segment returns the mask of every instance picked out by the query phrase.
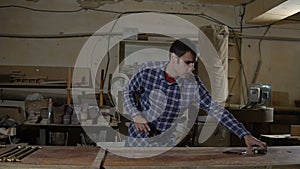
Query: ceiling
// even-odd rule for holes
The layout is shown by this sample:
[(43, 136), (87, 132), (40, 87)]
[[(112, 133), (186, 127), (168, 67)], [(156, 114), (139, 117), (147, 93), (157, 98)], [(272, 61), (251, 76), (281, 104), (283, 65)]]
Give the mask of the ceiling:
[[(233, 6), (237, 6), (246, 5), (246, 10), (245, 19), (246, 23), (257, 24), (272, 24), (270, 23), (282, 24), (299, 23), (300, 19), (300, 0), (162, 0), (160, 1), (175, 2), (180, 2), (185, 3), (183, 2), (196, 3), (207, 4), (218, 5)], [(290, 6), (283, 6), (281, 5), (288, 3)], [(138, 1), (151, 1), (149, 0), (135, 0)], [(295, 11), (294, 14), (290, 15), (291, 11)], [(277, 10), (273, 10), (276, 6)]]
[[(273, 23), (280, 24), (295, 23), (299, 23), (300, 17), (299, 10), (300, 12), (300, 0), (159, 0), (165, 2), (194, 3), (217, 5), (234, 6), (239, 6), (246, 5), (245, 16), (245, 22), (252, 24), (269, 24)], [(123, 0), (76, 0), (80, 3), (86, 3), (90, 4), (92, 2), (96, 3), (96, 7), (98, 7), (100, 2), (118, 2)], [(136, 1), (158, 1), (156, 0), (133, 0)], [(82, 7), (85, 4), (81, 4)]]
[[(246, 7), (254, 6), (254, 8), (258, 6), (257, 5), (255, 6), (252, 4), (257, 4), (261, 5), (264, 4), (267, 6), (266, 4), (270, 3), (275, 5), (275, 3), (280, 4), (288, 0), (198, 0), (198, 2), (203, 3), (211, 4), (228, 5), (237, 6), (245, 4), (247, 5)], [(281, 20), (278, 24), (296, 23), (297, 21), (297, 24), (300, 20), (300, 14), (298, 11), (297, 13), (288, 17), (283, 20), (279, 19)], [(298, 8), (299, 11), (300, 9), (300, 1), (294, 0), (290, 0), (288, 1), (292, 1), (294, 7)], [(262, 23), (260, 24), (271, 23), (275, 21), (273, 20), (264, 20), (266, 21), (256, 22), (251, 22), (257, 24)], [(259, 11), (262, 12), (267, 12), (265, 11)], [(283, 8), (285, 7), (280, 7)], [(255, 8), (254, 10), (256, 10)], [(265, 8), (264, 10), (266, 10)]]

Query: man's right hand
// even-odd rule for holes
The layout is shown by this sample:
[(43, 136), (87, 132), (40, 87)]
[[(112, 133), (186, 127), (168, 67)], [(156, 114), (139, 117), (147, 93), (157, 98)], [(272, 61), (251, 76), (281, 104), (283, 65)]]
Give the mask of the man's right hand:
[(145, 132), (148, 136), (150, 129), (150, 128), (147, 123), (146, 119), (140, 115), (138, 115), (133, 118), (134, 125), (138, 132)]

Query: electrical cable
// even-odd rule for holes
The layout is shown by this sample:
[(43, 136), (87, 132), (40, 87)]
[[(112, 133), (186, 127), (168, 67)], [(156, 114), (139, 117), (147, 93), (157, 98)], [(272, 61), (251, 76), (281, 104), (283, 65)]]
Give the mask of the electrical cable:
[[(240, 85), (241, 83), (240, 87), (241, 87), (240, 91), (242, 95), (242, 98), (240, 99), (244, 99), (240, 101), (242, 102), (240, 103), (247, 102), (245, 98), (246, 96), (247, 98), (247, 96), (244, 91), (243, 86), (246, 86), (246, 91), (248, 91), (247, 82), (246, 73), (245, 75), (244, 65), (242, 63), (242, 47), (241, 49), (242, 44), (242, 40), (243, 39), (239, 38), (239, 44), (241, 45), (239, 50), (240, 62), (241, 60), (240, 65), (240, 70), (241, 76), (242, 76), (240, 80), (241, 80)], [(243, 33), (243, 26), (244, 18), (246, 11), (246, 6), (244, 3), (242, 6), (242, 12), (240, 16), (240, 33)], [(244, 78), (246, 85), (243, 85), (242, 77)]]
[(121, 15), (118, 15), (117, 19), (115, 19), (115, 20), (110, 31), (110, 33), (108, 37), (108, 41), (107, 52), (108, 59), (105, 73), (104, 77), (104, 81), (105, 81), (108, 73), (108, 70), (110, 62), (110, 46), (111, 34), (115, 26), (119, 19), (123, 14), (119, 14)]
[[(107, 45), (107, 54), (106, 54), (108, 61), (107, 59), (106, 69), (105, 67), (104, 78), (103, 76), (104, 82), (103, 82), (105, 85), (106, 78), (107, 76), (110, 63), (110, 45), (111, 35), (114, 28), (116, 24), (119, 19), (123, 14), (119, 14), (121, 15), (118, 15), (117, 20), (116, 18), (108, 34)], [(101, 40), (101, 39), (97, 41), (92, 50), (92, 56), (93, 56), (97, 45)], [(97, 86), (101, 84), (97, 83), (97, 81), (95, 81), (96, 84), (94, 85), (98, 85)], [(93, 60), (94, 59), (90, 60), (93, 61)], [(91, 64), (92, 66), (92, 63)]]
[(249, 0), (248, 2), (244, 2), (240, 4), (235, 5), (235, 6), (248, 5), (251, 3), (252, 3), (257, 0)]
[(92, 33), (82, 33), (70, 34), (66, 34), (56, 35), (58, 34), (50, 35), (45, 35), (29, 34), (4, 34), (0, 33), (0, 37), (5, 38), (14, 38), (31, 39), (59, 39), (76, 38), (81, 38), (90, 37), (94, 34)]
[[(252, 80), (252, 83), (256, 83), (256, 81), (258, 77), (258, 75), (260, 71), (262, 63), (262, 57), (261, 48), (261, 44), (263, 39), (260, 39), (258, 46), (259, 48), (259, 59), (257, 64), (256, 69), (254, 73), (254, 76)], [(269, 30), (271, 26), (270, 24), (269, 26), (265, 31), (263, 35), (264, 37), (266, 34)]]
[(119, 14), (122, 14), (122, 12), (115, 11), (109, 10), (99, 9), (95, 9), (91, 8), (87, 10), (102, 12), (113, 13)]
[[(248, 84), (245, 72), (243, 61), (241, 55), (241, 46), (239, 46), (239, 43), (237, 43), (239, 52), (240, 69), (240, 71), (242, 71), (244, 79), (244, 81), (246, 85), (243, 85), (246, 87), (246, 91), (248, 91)], [(243, 13), (241, 14), (240, 27), (240, 32), (243, 33), (243, 28), (246, 28), (241, 24), (243, 24), (244, 16), (246, 10), (246, 6), (244, 4), (243, 7)], [(260, 59), (259, 59), (255, 74), (258, 74), (259, 70), (260, 72), (261, 62), (261, 44), (262, 38), (259, 43), (259, 53)], [(275, 22), (270, 24), (264, 26), (264, 27), (267, 26), (267, 29), (263, 36), (265, 36), (265, 35), (271, 26), (271, 25), (275, 24)], [(244, 100), (246, 100), (247, 96), (247, 94), (245, 94), (243, 89), (241, 89), (242, 95)], [(252, 81), (252, 83), (255, 83), (257, 75), (255, 75), (254, 78), (255, 80)], [(236, 36), (235, 34), (234, 36)]]
[[(107, 42), (107, 53), (106, 55), (108, 60), (107, 61), (107, 62), (104, 75), (103, 79), (104, 79), (103, 83), (105, 84), (106, 78), (107, 76), (110, 63), (110, 45), (111, 35), (116, 24), (119, 19), (123, 14), (120, 14), (114, 21), (114, 22), (110, 30), (107, 39), (108, 37)], [(117, 109), (115, 104), (110, 96), (110, 94), (107, 94), (108, 98), (108, 99), (110, 103), (114, 108), (116, 112), (117, 116), (117, 121), (119, 124), (120, 120), (120, 111)], [(92, 57), (93, 55), (93, 54), (97, 45), (101, 40), (102, 39), (98, 40), (96, 44), (94, 46), (92, 52)], [(96, 86), (101, 85), (99, 84), (95, 84)], [(110, 89), (107, 91), (110, 92)], [(97, 83), (97, 81), (94, 82)], [(101, 92), (100, 90), (99, 92)], [(92, 66), (92, 63), (91, 64)]]
[[(104, 78), (104, 82), (102, 83), (105, 83), (108, 72), (110, 61), (110, 44), (111, 34), (110, 34), (109, 33), (108, 39), (107, 54), (108, 59), (106, 68)], [(113, 106), (114, 104), (115, 109), (117, 110), (116, 113), (117, 113), (118, 117), (118, 124), (120, 120), (121, 120), (120, 115), (119, 109), (118, 111), (116, 107), (116, 106), (113, 101), (111, 97), (110, 99), (110, 94), (107, 94), (110, 102)], [(118, 15), (117, 19), (115, 19), (115, 21), (111, 28), (110, 33), (112, 33), (113, 30), (116, 24), (119, 19), (123, 14), (119, 14), (121, 15)]]
[[(259, 42), (259, 47), (258, 45), (259, 49), (259, 59), (257, 64), (256, 69), (254, 73), (255, 73), (253, 79), (252, 78), (252, 83), (255, 83), (258, 77), (258, 75), (260, 71), (262, 63), (262, 59), (261, 48), (261, 44), (263, 40), (263, 38), (261, 38)], [(269, 24), (263, 35), (264, 38), (265, 36), (271, 27), (273, 25), (281, 21), (279, 20), (280, 21), (271, 22), (273, 23)]]
[[(43, 12), (64, 13), (70, 13), (79, 12), (83, 10), (88, 11), (88, 10), (92, 11), (96, 11), (103, 12), (119, 14), (118, 18), (123, 15), (127, 14), (142, 13), (149, 12), (153, 12), (165, 14), (181, 15), (186, 16), (193, 16), (202, 18), (213, 22), (218, 24), (227, 26), (231, 29), (239, 29), (236, 27), (231, 27), (231, 26), (212, 17), (205, 14), (185, 13), (165, 12), (157, 11), (151, 10), (153, 11), (132, 11), (120, 12), (111, 10), (95, 9), (91, 9), (93, 8), (87, 9), (81, 8), (74, 10), (47, 10), (31, 8), (23, 6), (15, 5), (8, 5), (4, 6), (0, 6), (0, 10), (2, 8), (18, 8), (39, 12)], [(92, 33), (76, 33), (78, 34), (74, 34), (54, 35), (26, 35), (16, 34), (18, 35), (10, 34), (0, 34), (0, 37), (13, 38), (41, 38), (45, 39), (58, 38), (68, 38), (87, 37), (92, 36)], [(259, 28), (269, 26), (267, 25), (260, 25), (262, 26), (258, 26), (244, 27), (244, 29), (249, 28)]]
[[(246, 72), (245, 72), (243, 60), (241, 54), (242, 56), (240, 42), (238, 42), (238, 38), (239, 39), (242, 37), (238, 37), (234, 30), (238, 28), (228, 27), (231, 29), (233, 36), (233, 38), (237, 47), (238, 59), (238, 60), (240, 67), (239, 71), (237, 73), (238, 75), (241, 71), (242, 72), (242, 76), (244, 79), (246, 90), (247, 91), (248, 91), (248, 87), (247, 84), (248, 84), (246, 76)], [(241, 7), (243, 7), (243, 10), (240, 16), (241, 16), (240, 23), (240, 27), (239, 27), (241, 34), (245, 28), (256, 28), (269, 27), (270, 25), (271, 24), (260, 26), (255, 26), (247, 27), (243, 26), (244, 15), (245, 15), (246, 10), (246, 6), (245, 4)], [(229, 92), (232, 92), (237, 82), (237, 78), (235, 78), (233, 82), (233, 84)], [(244, 91), (243, 89), (240, 89), (242, 93), (243, 99), (244, 100), (246, 100), (247, 96)], [(230, 100), (229, 98), (228, 102)]]
[[(51, 13), (49, 12), (58, 13), (71, 13), (83, 11), (83, 10), (88, 11), (88, 10), (93, 11), (103, 12), (119, 14), (123, 15), (127, 14), (144, 13), (149, 12), (153, 12), (165, 14), (181, 15), (190, 16), (194, 16), (201, 17), (205, 19), (209, 20), (216, 23), (230, 27), (230, 26), (214, 18), (203, 13), (202, 14), (188, 13), (182, 13), (168, 12), (164, 12), (152, 10), (146, 11), (131, 11), (121, 12), (117, 11), (100, 9), (88, 8), (81, 8), (73, 10), (49, 10), (32, 8), (24, 6), (16, 5), (8, 5), (4, 6), (0, 6), (0, 10), (2, 8), (18, 8), (25, 9), (38, 12), (46, 12)], [(266, 25), (262, 25), (264, 26), (254, 26), (248, 28), (253, 28), (266, 27)], [(237, 29), (238, 28), (232, 27), (233, 29)], [(245, 28), (247, 28), (246, 26)]]
[(79, 12), (85, 9), (81, 8), (73, 10), (51, 10), (37, 9), (24, 6), (16, 5), (6, 5), (4, 6), (0, 6), (0, 10), (2, 8), (18, 8), (25, 9), (38, 12), (47, 12), (51, 13), (49, 12), (62, 13), (68, 13)]
[(300, 20), (298, 19), (289, 19), (287, 18), (282, 20), (291, 21), (300, 22)]

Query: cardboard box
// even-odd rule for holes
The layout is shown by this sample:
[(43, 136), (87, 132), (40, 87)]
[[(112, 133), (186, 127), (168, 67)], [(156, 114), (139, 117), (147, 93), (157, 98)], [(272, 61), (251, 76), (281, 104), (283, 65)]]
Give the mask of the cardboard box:
[(300, 136), (300, 125), (291, 125), (291, 136)]

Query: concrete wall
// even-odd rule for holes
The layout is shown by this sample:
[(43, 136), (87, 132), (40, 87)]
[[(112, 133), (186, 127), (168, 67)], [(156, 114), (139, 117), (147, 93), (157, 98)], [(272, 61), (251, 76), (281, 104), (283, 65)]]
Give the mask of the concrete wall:
[[(279, 102), (279, 105), (283, 105), (287, 104), (290, 106), (294, 106), (294, 100), (299, 100), (300, 94), (300, 87), (299, 83), (300, 75), (300, 70), (298, 64), (300, 63), (299, 52), (300, 52), (299, 45), (299, 41), (292, 41), (287, 38), (290, 37), (295, 37), (299, 38), (299, 24), (297, 25), (284, 25), (271, 27), (271, 29), (267, 32), (266, 36), (281, 37), (277, 40), (262, 40), (261, 42), (257, 39), (244, 39), (243, 42), (242, 57), (243, 57), (247, 78), (248, 83), (254, 82), (253, 81), (258, 63), (259, 60), (261, 60), (261, 67), (256, 79), (256, 83), (263, 83), (272, 85), (272, 90), (276, 93), (285, 97), (278, 98), (277, 96), (274, 97), (274, 101)], [(250, 30), (246, 33), (253, 34), (258, 34), (267, 29), (265, 28), (261, 30)]]
[[(54, 36), (92, 34), (99, 29), (108, 23), (118, 18), (119, 13), (90, 10), (73, 11), (81, 8), (76, 0), (56, 0), (50, 1), (40, 0), (35, 2), (33, 1), (1, 0), (0, 6), (16, 5), (36, 9), (41, 9), (46, 11), (40, 11), (32, 10), (16, 7), (0, 7), (0, 18), (1, 22), (0, 31), (0, 65), (7, 65), (37, 66), (60, 67), (73, 67), (82, 48), (87, 41), (89, 36), (66, 38), (54, 38)], [(258, 75), (256, 83), (270, 83), (275, 91), (287, 92), (289, 95), (289, 105), (292, 106), (295, 99), (300, 99), (300, 72), (298, 66), (300, 62), (299, 51), (299, 41), (288, 41), (283, 39), (281, 40), (263, 40), (261, 43), (261, 53), (262, 67)], [(185, 19), (199, 27), (210, 24), (215, 24), (210, 19), (210, 17), (214, 18), (232, 27), (238, 27), (239, 16), (240, 7), (213, 5), (205, 5), (193, 2), (144, 1), (124, 0), (122, 1), (105, 1), (109, 3), (102, 4), (97, 9), (101, 10), (125, 12), (128, 11), (152, 11), (174, 13), (205, 14), (209, 17), (202, 17), (189, 15), (176, 15)], [(247, 82), (251, 84), (259, 56), (259, 39), (243, 39), (242, 46), (242, 57), (245, 69)], [(297, 24), (274, 26), (271, 27), (267, 34), (271, 36), (292, 37), (296, 37), (300, 38), (299, 25), (296, 21)], [(114, 71), (118, 62), (118, 49), (116, 45), (111, 52), (110, 74)], [(256, 28), (254, 29), (244, 29), (243, 32), (262, 36), (266, 28)], [(7, 37), (7, 35), (17, 35), (51, 37), (53, 38), (16, 38)], [(104, 60), (99, 69), (105, 69), (106, 61)], [(124, 32), (120, 32), (115, 38), (120, 38)], [(139, 22), (147, 24), (143, 19)], [(66, 11), (64, 12), (52, 12), (54, 11)]]

